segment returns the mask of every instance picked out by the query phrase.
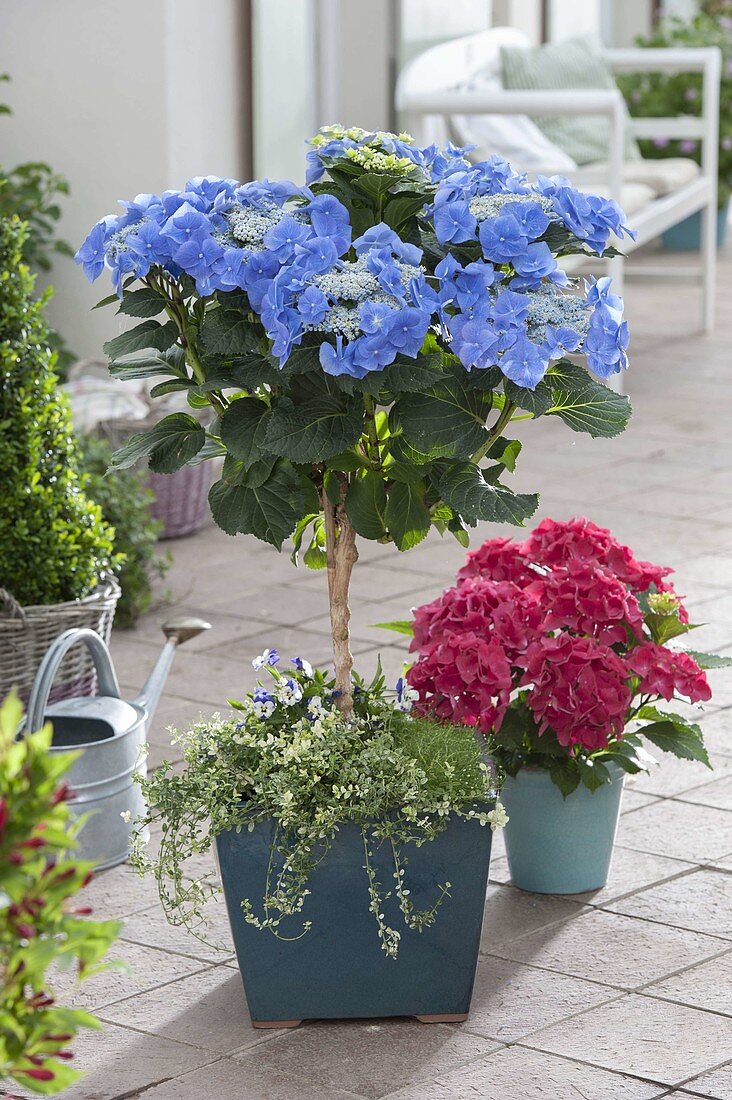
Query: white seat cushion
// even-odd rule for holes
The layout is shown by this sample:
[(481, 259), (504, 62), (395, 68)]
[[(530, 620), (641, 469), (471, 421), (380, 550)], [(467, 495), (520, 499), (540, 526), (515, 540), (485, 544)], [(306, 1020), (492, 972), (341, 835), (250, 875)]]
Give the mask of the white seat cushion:
[[(472, 144), (477, 147), (469, 154), (473, 163), (485, 160), (495, 153), (507, 160), (515, 170), (548, 175), (558, 174), (572, 176), (578, 171), (575, 161), (548, 139), (527, 115), (476, 114), (451, 116), (448, 121), (451, 139), (458, 145)], [(486, 70), (457, 85), (454, 91), (501, 93), (500, 79)]]
[[(625, 162), (623, 174), (624, 182), (629, 185), (641, 185), (652, 190), (656, 198), (677, 191), (698, 177), (700, 173), (700, 169), (696, 162), (688, 158), (667, 158), (665, 159), (648, 159)], [(583, 191), (595, 191), (600, 194), (608, 192), (609, 169), (607, 163), (598, 162), (581, 167), (572, 177), (572, 182)]]

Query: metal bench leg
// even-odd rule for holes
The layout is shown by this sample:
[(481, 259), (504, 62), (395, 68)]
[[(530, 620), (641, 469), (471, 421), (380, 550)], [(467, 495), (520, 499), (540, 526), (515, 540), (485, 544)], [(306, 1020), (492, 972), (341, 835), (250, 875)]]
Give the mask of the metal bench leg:
[(715, 310), (716, 268), (716, 230), (717, 212), (716, 203), (713, 198), (701, 211), (701, 252), (702, 274), (702, 330), (706, 333), (710, 333), (714, 330)]

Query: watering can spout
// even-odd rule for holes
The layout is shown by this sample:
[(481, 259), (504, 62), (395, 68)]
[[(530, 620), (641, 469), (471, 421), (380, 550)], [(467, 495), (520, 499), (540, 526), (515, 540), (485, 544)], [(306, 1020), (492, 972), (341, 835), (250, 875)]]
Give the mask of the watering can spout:
[(202, 619), (187, 617), (169, 621), (161, 627), (166, 638), (166, 643), (159, 657), (138, 697), (133, 701), (146, 712), (148, 727), (159, 702), (177, 647), (181, 644), (210, 628), (210, 624)]

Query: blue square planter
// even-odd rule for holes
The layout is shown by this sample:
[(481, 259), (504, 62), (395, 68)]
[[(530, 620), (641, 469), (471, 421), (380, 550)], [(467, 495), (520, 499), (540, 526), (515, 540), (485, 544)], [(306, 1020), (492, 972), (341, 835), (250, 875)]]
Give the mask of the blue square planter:
[[(282, 934), (298, 936), (303, 919), (313, 921), (311, 930), (296, 940), (284, 941), (245, 922), (240, 901), (248, 896), (256, 912), (261, 911), (273, 824), (262, 822), (251, 832), (226, 831), (216, 841), (223, 887), (234, 941), (253, 1027), (294, 1026), (305, 1019), (411, 1016), (432, 1020), (462, 1020), (469, 1011), (481, 935), (492, 837), (491, 828), (453, 815), (445, 831), (433, 841), (408, 846), (405, 882), (417, 909), (432, 905), (444, 881), (453, 884), (432, 925), (420, 933), (407, 928), (393, 896), (383, 904), (387, 922), (402, 933), (397, 958), (387, 957), (380, 947), (376, 922), (370, 910), (361, 831), (350, 822), (341, 827), (328, 853), (312, 874), (303, 913)], [(390, 849), (385, 843), (374, 850), (373, 862), (379, 883), (388, 890), (394, 880)]]

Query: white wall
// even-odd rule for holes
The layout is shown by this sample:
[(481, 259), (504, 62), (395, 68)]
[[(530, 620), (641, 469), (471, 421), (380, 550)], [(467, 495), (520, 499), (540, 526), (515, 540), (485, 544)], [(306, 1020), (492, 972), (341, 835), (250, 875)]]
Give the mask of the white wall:
[[(76, 0), (0, 0), (0, 71), (11, 72), (13, 83), (3, 87), (3, 100), (11, 103), (15, 115), (0, 118), (0, 157), (6, 165), (32, 159), (44, 159), (69, 179), (72, 194), (65, 202), (60, 234), (77, 247), (94, 221), (115, 208), (115, 200), (183, 184), (187, 175), (210, 172), (237, 176), (240, 171), (242, 142), (236, 25), (237, 0)], [(81, 356), (100, 355), (101, 345), (115, 331), (117, 323), (110, 310), (88, 312), (93, 303), (110, 291), (104, 276), (91, 287), (73, 262), (60, 256), (51, 277), (57, 290), (48, 317)]]

